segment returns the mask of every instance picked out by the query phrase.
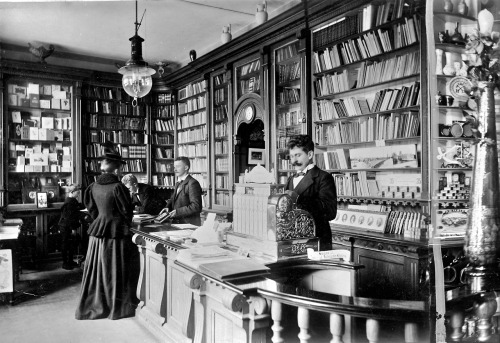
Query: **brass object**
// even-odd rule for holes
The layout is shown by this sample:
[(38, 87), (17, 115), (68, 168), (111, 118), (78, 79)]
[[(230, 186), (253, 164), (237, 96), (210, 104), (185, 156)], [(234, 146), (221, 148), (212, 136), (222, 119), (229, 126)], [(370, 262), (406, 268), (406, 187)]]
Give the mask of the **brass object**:
[(499, 284), (498, 266), (497, 257), (499, 249), (499, 207), (500, 202), (499, 191), (498, 156), (496, 134), (493, 91), (496, 84), (489, 82), (479, 81), (478, 85), (480, 96), (478, 115), (478, 132), (479, 138), (476, 148), (470, 204), (470, 208), (466, 233), (464, 250), (470, 266), (466, 271), (466, 279), (472, 291), (482, 291)]
[(274, 195), (277, 199), (276, 214), (276, 235), (277, 241), (281, 241), (291, 239), (315, 237), (315, 225), (313, 217), (306, 211), (299, 209), (295, 209), (294, 199), (288, 194), (282, 194), (280, 195)]

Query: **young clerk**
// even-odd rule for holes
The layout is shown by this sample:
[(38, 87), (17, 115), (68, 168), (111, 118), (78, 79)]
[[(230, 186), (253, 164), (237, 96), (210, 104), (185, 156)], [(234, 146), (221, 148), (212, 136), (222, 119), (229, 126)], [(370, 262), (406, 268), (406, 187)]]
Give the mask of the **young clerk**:
[(289, 177), (287, 183), (286, 189), (298, 193), (297, 203), (297, 207), (307, 211), (313, 216), (316, 227), (316, 235), (320, 240), (320, 250), (330, 250), (332, 247), (332, 236), (329, 221), (336, 217), (337, 208), (337, 204), (335, 183), (332, 175), (320, 169), (313, 164), (314, 150), (314, 144), (308, 135), (299, 135), (291, 138), (287, 145), (289, 152), (292, 165), (296, 171), (296, 174)]
[(79, 203), (77, 199), (81, 191), (81, 187), (80, 184), (72, 184), (68, 189), (67, 197), (61, 209), (61, 216), (59, 222), (59, 228), (62, 234), (62, 246), (61, 250), (63, 262), (62, 269), (70, 270), (77, 265), (73, 260), (74, 238), (76, 235), (76, 231), (80, 226), (80, 222), (83, 217), (80, 210), (85, 208), (83, 204)]
[(177, 182), (173, 193), (171, 197), (167, 202), (167, 206), (160, 213), (169, 213), (169, 218), (173, 218), (173, 223), (187, 223), (199, 226), (201, 225), (200, 215), (202, 208), (202, 198), (201, 200), (202, 190), (198, 181), (189, 175), (190, 163), (189, 158), (181, 156), (175, 159), (174, 164), (174, 171), (177, 178)]

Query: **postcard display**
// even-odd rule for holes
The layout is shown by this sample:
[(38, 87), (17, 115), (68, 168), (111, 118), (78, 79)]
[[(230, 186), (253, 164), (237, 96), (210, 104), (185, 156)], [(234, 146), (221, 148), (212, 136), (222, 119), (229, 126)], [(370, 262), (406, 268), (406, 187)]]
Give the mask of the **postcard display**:
[(49, 81), (31, 81), (11, 79), (7, 82), (8, 102), (7, 120), (8, 124), (8, 160), (7, 173), (8, 195), (7, 203), (11, 205), (16, 204), (37, 204), (37, 192), (45, 192), (49, 203), (64, 201), (65, 193), (62, 188), (72, 182), (73, 168), (72, 131), (71, 86)]
[(313, 216), (306, 211), (293, 208), (295, 199), (292, 195), (284, 193), (284, 186), (276, 184), (274, 175), (267, 172), (264, 167), (258, 165), (249, 172), (245, 172), (244, 183), (236, 183), (235, 188), (233, 214), (233, 230), (227, 234), (227, 244), (236, 246), (245, 251), (252, 257), (262, 258), (271, 261), (277, 261), (307, 255), (307, 247), (319, 251), (319, 239), (315, 237), (315, 226)]

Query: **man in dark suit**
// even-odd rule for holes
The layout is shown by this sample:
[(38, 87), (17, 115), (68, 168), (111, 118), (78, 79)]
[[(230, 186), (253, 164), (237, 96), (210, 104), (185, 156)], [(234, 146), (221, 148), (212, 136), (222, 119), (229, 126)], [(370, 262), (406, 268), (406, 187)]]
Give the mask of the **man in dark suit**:
[(147, 184), (139, 183), (136, 177), (132, 174), (128, 174), (123, 176), (121, 182), (129, 189), (131, 196), (133, 205), (139, 214), (144, 214), (157, 215), (163, 209), (165, 205), (165, 201), (158, 196), (155, 188)]
[(167, 206), (161, 213), (165, 212), (170, 213), (168, 217), (173, 219), (172, 223), (187, 223), (199, 226), (201, 225), (200, 215), (202, 208), (202, 190), (198, 181), (189, 175), (190, 163), (189, 158), (181, 156), (183, 157), (177, 157), (174, 162), (174, 171), (177, 178), (177, 182), (171, 197), (167, 202)]
[(307, 211), (313, 216), (316, 227), (316, 235), (320, 240), (320, 250), (330, 250), (332, 247), (332, 235), (329, 222), (336, 217), (337, 208), (337, 204), (335, 183), (332, 175), (320, 169), (313, 164), (314, 150), (314, 144), (308, 135), (299, 135), (291, 138), (287, 145), (289, 151), (291, 163), (296, 171), (296, 174), (289, 177), (287, 182), (286, 189), (298, 193), (297, 203), (297, 207)]

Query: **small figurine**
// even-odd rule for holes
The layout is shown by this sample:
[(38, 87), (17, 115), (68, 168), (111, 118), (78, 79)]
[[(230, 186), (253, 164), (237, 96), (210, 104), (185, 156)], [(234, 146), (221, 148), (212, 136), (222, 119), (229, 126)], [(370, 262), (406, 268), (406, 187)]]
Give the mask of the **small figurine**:
[(440, 31), (438, 34), (438, 38), (441, 43), (448, 43), (450, 38), (448, 33), (447, 30), (445, 31)]

